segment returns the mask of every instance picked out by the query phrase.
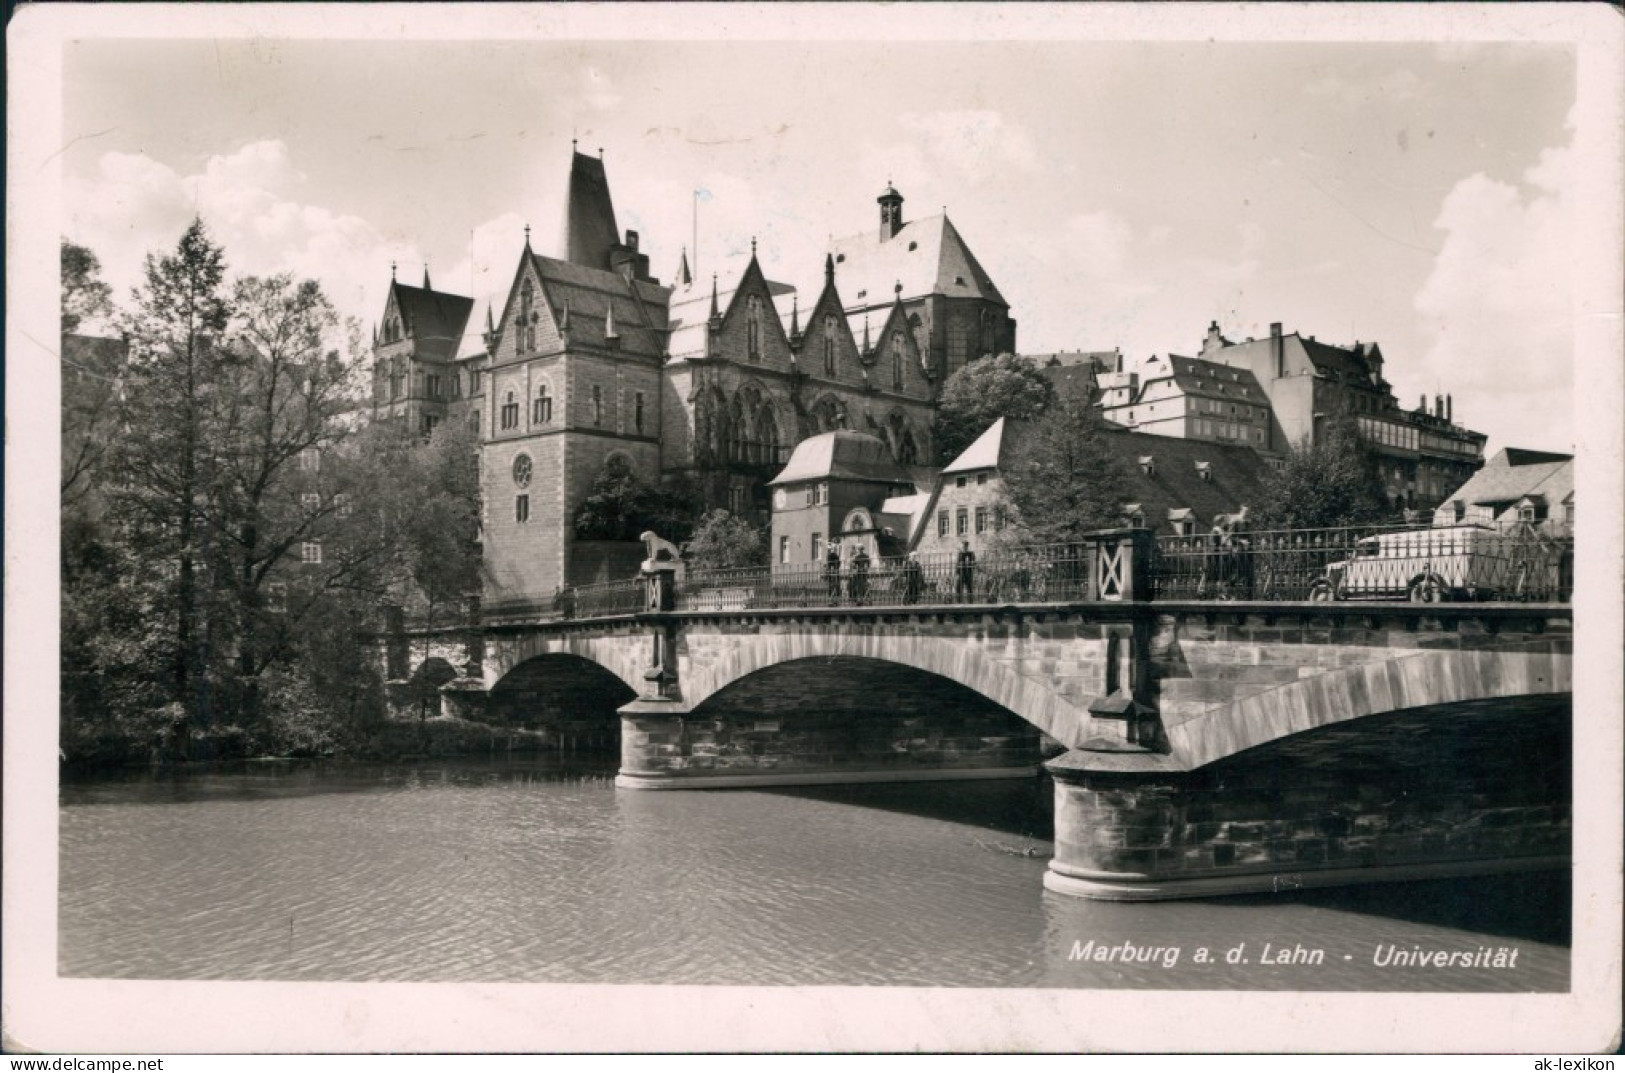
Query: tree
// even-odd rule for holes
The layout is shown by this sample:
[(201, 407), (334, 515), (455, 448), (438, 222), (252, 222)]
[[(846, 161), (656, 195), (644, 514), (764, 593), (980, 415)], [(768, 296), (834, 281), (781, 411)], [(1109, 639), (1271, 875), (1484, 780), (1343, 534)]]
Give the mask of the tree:
[(1011, 442), (1001, 467), (1008, 499), (1014, 509), (1012, 523), (1023, 542), (1054, 543), (1075, 541), (1090, 531), (1119, 526), (1123, 504), (1129, 500), (1130, 478), (1126, 467), (1110, 447), (1105, 437), (1111, 436), (1097, 410), (1083, 402), (1062, 397), (1034, 420), (1006, 425)]
[(114, 311), (111, 299), (111, 289), (100, 277), (100, 263), (93, 251), (61, 238), (61, 334), (78, 333), (82, 327), (98, 326), (113, 316)]
[(759, 528), (723, 509), (717, 509), (706, 513), (699, 521), (690, 540), (682, 546), (684, 559), (695, 570), (705, 571), (767, 566), (768, 562), (767, 545)]
[(212, 657), (206, 634), (199, 629), (206, 616), (196, 571), (208, 561), (213, 534), (206, 529), (202, 516), (216, 458), (207, 450), (206, 399), (227, 356), (220, 343), (230, 315), (224, 288), (224, 252), (211, 241), (200, 219), (193, 221), (171, 254), (147, 256), (144, 285), (133, 294), (134, 307), (124, 322), (130, 346), (130, 379), (115, 459), (119, 485), (114, 504), (146, 567), (163, 571), (172, 595), (163, 611), (172, 624), (173, 641), (164, 676), (170, 696), (191, 724), (207, 706), (207, 679), (201, 672)]
[(693, 498), (676, 491), (651, 487), (636, 475), (628, 461), (622, 455), (611, 455), (596, 479), (590, 493), (578, 509), (574, 524), (577, 538), (584, 540), (634, 541), (645, 531), (652, 531), (678, 544), (687, 539), (694, 526)]
[(1374, 457), (1359, 439), (1354, 422), (1345, 416), (1327, 423), (1320, 442), (1292, 447), (1282, 464), (1266, 476), (1261, 507), (1254, 513), (1253, 526), (1260, 529), (1318, 529), (1367, 524), (1382, 521), (1391, 513), (1383, 495)]
[(1006, 353), (969, 363), (945, 381), (934, 425), (934, 435), (941, 462), (947, 463), (960, 453), (1000, 417), (1016, 420), (1030, 420), (1038, 417), (1053, 403), (1055, 394), (1051, 383), (1029, 360)]

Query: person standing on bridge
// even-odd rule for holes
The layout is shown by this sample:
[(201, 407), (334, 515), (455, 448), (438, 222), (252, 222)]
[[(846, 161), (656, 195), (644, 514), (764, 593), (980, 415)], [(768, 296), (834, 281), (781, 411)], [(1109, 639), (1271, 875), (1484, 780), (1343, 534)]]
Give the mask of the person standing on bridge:
[(862, 606), (867, 594), (870, 559), (864, 546), (860, 544), (852, 560), (848, 586), (850, 596), (855, 606)]
[(841, 562), (840, 541), (831, 539), (825, 559), (824, 574), (830, 607), (836, 606), (840, 603), (841, 589)]
[(913, 605), (919, 602), (923, 591), (923, 569), (920, 563), (917, 551), (909, 551), (903, 567), (903, 577), (904, 603)]
[(970, 547), (970, 542), (962, 540), (962, 547), (956, 558), (956, 571), (955, 594), (956, 601), (962, 597), (967, 602), (974, 599), (974, 581), (976, 556)]

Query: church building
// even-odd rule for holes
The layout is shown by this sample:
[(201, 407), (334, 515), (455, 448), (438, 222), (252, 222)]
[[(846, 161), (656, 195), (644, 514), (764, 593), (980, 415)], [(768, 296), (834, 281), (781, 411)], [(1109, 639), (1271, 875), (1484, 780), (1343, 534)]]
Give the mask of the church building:
[(467, 421), (480, 430), (486, 607), (549, 601), (558, 588), (621, 576), (618, 561), (575, 537), (573, 520), (598, 475), (615, 459), (648, 483), (688, 490), (702, 509), (722, 507), (761, 523), (769, 519), (769, 484), (804, 438), (836, 430), (860, 431), (881, 440), (897, 465), (912, 467), (935, 463), (930, 422), (942, 380), (972, 359), (1015, 348), (1015, 325), (1006, 302), (945, 214), (905, 222), (902, 195), (889, 186), (880, 194), (878, 227), (831, 243), (816, 294), (771, 278), (754, 251), (697, 278), (684, 255), (670, 284), (654, 279), (636, 231), (619, 231), (603, 159), (572, 152), (561, 258), (537, 253), (527, 238), (505, 304), (487, 314), (483, 345), (458, 352), (473, 305), (469, 298), (433, 290), (392, 283), (374, 350), (375, 417), (400, 419), (426, 435), (442, 420)]

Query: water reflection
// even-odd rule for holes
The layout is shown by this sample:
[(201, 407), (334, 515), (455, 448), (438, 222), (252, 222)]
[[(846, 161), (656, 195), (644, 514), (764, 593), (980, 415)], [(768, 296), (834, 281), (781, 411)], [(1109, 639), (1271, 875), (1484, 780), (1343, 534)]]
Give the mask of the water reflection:
[[(1047, 780), (697, 792), (615, 791), (613, 758), (407, 765), (260, 764), (64, 784), (62, 792), (59, 968), (65, 975), (164, 978), (555, 981), (653, 983), (1461, 990), (1561, 990), (1567, 987), (1569, 888), (1566, 874), (1461, 880), (1147, 905), (1088, 902), (1043, 892), (1041, 880), (1051, 849)], [(1461, 951), (1516, 945), (1517, 968), (1437, 971), (1374, 966), (1371, 952), (1381, 943)], [(1264, 945), (1325, 952), (1319, 965), (1261, 963)], [(1180, 948), (1174, 965), (1130, 956), (1149, 947)], [(1224, 957), (1242, 943), (1244, 961)]]

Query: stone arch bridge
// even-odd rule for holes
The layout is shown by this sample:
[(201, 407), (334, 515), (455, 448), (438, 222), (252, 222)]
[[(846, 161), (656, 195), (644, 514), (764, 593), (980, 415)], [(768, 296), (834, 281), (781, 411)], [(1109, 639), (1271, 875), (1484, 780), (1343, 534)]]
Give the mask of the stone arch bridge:
[(1116, 899), (1143, 899), (1560, 866), (1568, 862), (1572, 725), (1572, 615), (1567, 605), (1166, 601), (1140, 599), (1131, 570), (1118, 587), (1095, 585), (1068, 602), (744, 609), (675, 607), (668, 575), (650, 574), (641, 606), (576, 617), (517, 619), (380, 640), (401, 678), (399, 647), (473, 671), (441, 687), (446, 698), (504, 719), (530, 720), (586, 741), (620, 745), (620, 786), (634, 790), (1034, 776), (1041, 763), (1055, 782), (1055, 849), (1045, 884), (1057, 892)]

